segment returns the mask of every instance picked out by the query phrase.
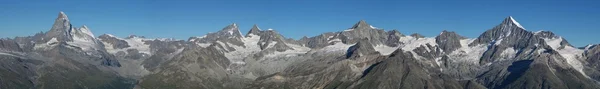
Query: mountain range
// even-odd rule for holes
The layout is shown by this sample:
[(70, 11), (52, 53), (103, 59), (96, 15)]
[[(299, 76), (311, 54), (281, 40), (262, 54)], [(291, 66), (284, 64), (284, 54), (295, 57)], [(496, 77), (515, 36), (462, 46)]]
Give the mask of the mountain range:
[(390, 89), (394, 88), (409, 89), (600, 89), (600, 48), (598, 44), (581, 47), (575, 47), (562, 37), (550, 31), (528, 31), (512, 17), (507, 17), (498, 25), (487, 30), (475, 38), (468, 38), (451, 31), (443, 31), (436, 37), (426, 37), (419, 34), (404, 35), (398, 30), (386, 30), (372, 26), (362, 19), (347, 30), (323, 33), (313, 37), (304, 37), (300, 39), (287, 38), (273, 29), (264, 30), (255, 24), (244, 36), (235, 23), (226, 26), (220, 31), (182, 40), (164, 38), (152, 39), (134, 35), (123, 38), (108, 34), (94, 36), (90, 28), (84, 25), (79, 27), (72, 26), (65, 12), (60, 12), (53, 25), (49, 31), (38, 33), (32, 36), (0, 39), (0, 89), (7, 89), (307, 89), (311, 88), (326, 89)]

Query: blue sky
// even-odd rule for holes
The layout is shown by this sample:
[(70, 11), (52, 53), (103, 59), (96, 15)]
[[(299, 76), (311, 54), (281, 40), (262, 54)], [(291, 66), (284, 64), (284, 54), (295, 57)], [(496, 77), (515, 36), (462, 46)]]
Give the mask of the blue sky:
[(264, 30), (271, 28), (276, 30), (287, 37), (298, 38), (305, 36), (315, 36), (321, 33), (341, 31), (347, 29), (360, 20), (365, 20), (371, 25), (388, 30), (397, 29), (404, 34), (419, 33), (429, 37), (437, 36), (443, 30), (455, 31), (461, 35), (473, 38), (478, 36), (483, 32), (499, 24), (505, 17), (512, 16), (524, 26), (528, 31), (548, 30), (562, 36), (576, 46), (581, 46), (600, 43), (600, 9), (599, 0), (548, 0), (544, 1), (500, 0), (464, 0), (460, 1), (446, 0), (300, 0), (296, 1), (286, 0), (168, 0), (161, 1), (153, 0), (24, 0), (0, 0), (0, 37), (28, 36), (42, 31), (46, 31), (50, 29), (59, 11), (64, 11), (69, 17), (73, 26), (87, 25), (97, 37), (102, 34), (111, 34), (123, 37), (133, 34), (154, 38), (173, 38), (186, 40), (192, 36), (201, 36), (209, 32), (215, 32), (232, 23), (237, 23), (244, 35), (256, 23)]

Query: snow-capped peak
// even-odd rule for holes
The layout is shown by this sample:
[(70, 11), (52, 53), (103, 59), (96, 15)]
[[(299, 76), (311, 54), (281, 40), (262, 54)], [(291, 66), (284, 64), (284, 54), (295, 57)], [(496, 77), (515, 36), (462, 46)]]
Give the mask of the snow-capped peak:
[(520, 28), (524, 28), (523, 29), (525, 28), (521, 26), (523, 25), (519, 25), (521, 24), (519, 23), (511, 16), (510, 16), (506, 19), (508, 20), (514, 25), (515, 25)]
[(96, 38), (95, 37), (94, 35), (86, 25), (83, 25), (79, 30), (83, 33), (92, 37), (92, 38)]
[(204, 36), (195, 37), (198, 38), (206, 38), (208, 36), (206, 35), (202, 35)]
[(117, 38), (118, 38), (118, 37), (111, 34), (105, 34), (108, 35), (110, 37)]

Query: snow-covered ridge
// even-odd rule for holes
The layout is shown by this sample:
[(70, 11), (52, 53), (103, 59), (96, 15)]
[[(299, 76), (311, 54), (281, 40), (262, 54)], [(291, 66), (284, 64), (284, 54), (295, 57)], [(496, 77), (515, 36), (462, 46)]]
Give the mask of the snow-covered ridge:
[(403, 49), (401, 50), (407, 51), (411, 51), (418, 47), (420, 47), (422, 45), (430, 44), (431, 46), (435, 46), (437, 45), (436, 40), (435, 38), (417, 38), (410, 36), (407, 36), (400, 38), (400, 42), (406, 43), (401, 47)]
[(519, 28), (523, 28), (524, 30), (524, 27), (519, 23), (511, 16), (509, 16), (509, 17), (513, 24), (519, 27)]
[(86, 25), (83, 25), (80, 29), (81, 32), (92, 37), (92, 38), (96, 38), (95, 37), (94, 35)]
[(310, 51), (312, 52), (327, 53), (333, 52), (344, 51), (344, 52), (350, 47), (354, 45), (355, 44), (345, 44), (341, 42), (335, 42), (335, 44), (326, 46), (322, 48), (318, 49), (314, 49)]
[(374, 29), (378, 29), (378, 28), (371, 25), (370, 26), (369, 24), (370, 28)]
[(35, 44), (34, 49), (37, 49), (35, 50), (39, 49), (43, 49), (44, 50), (50, 48), (54, 46), (56, 46), (59, 41), (55, 38), (51, 38), (50, 40), (45, 43), (39, 44)]
[(83, 50), (87, 50), (86, 51), (90, 50), (94, 50), (98, 49), (99, 46), (96, 39), (95, 38), (92, 32), (85, 25), (78, 29), (72, 28), (71, 30), (71, 34), (73, 41), (69, 42), (67, 42), (67, 44), (79, 47)]
[(579, 49), (569, 46), (564, 46), (563, 50), (558, 48), (562, 46), (561, 43), (563, 41), (562, 37), (558, 37), (560, 38), (550, 39), (544, 39), (547, 44), (552, 47), (552, 49), (556, 50), (560, 55), (566, 59), (568, 64), (569, 64), (574, 68), (581, 73), (585, 75), (585, 72), (583, 72), (583, 65), (580, 59), (581, 57), (582, 59), (582, 52), (583, 54), (584, 50)]
[(207, 47), (211, 45), (213, 43), (207, 43), (195, 42), (198, 40), (203, 39), (207, 37), (207, 35), (203, 35), (205, 36), (200, 36), (192, 37), (190, 40), (189, 38), (189, 42), (193, 42), (193, 44), (195, 44), (201, 47)]
[(343, 30), (346, 31), (353, 31), (355, 29), (346, 29), (348, 30)]
[(452, 52), (448, 55), (450, 58), (451, 59), (456, 59), (451, 61), (455, 61), (460, 62), (474, 63), (478, 63), (478, 62), (480, 58), (487, 49), (487, 45), (482, 44), (477, 46), (469, 47), (468, 45), (474, 41), (476, 39), (462, 39), (464, 40), (460, 40), (461, 48), (458, 49)]
[(206, 37), (208, 36), (206, 35), (202, 36), (197, 36), (192, 38), (196, 38), (194, 39), (193, 39), (190, 41), (197, 39), (207, 38)]
[(398, 49), (400, 46), (396, 47), (391, 47), (384, 45), (377, 45), (373, 47), (375, 50), (376, 52), (377, 50), (380, 54), (385, 55), (389, 55)]
[(538, 34), (542, 32), (544, 32), (544, 30), (540, 30), (535, 32), (534, 33), (534, 34)]

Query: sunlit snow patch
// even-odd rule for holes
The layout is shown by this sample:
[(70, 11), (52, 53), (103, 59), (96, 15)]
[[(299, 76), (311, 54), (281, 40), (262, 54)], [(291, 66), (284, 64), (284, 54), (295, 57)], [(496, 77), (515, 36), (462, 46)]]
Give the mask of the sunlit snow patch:
[(153, 39), (148, 39), (136, 37), (125, 39), (119, 38), (115, 36), (109, 34), (109, 36), (113, 37), (120, 40), (126, 41), (127, 43), (130, 47), (119, 49), (115, 49), (111, 46), (113, 45), (108, 45), (111, 43), (108, 43), (102, 42), (107, 45), (104, 46), (106, 46), (105, 49), (107, 49), (108, 52), (114, 54), (121, 51), (126, 52), (130, 49), (135, 49), (142, 53), (146, 54), (151, 55), (150, 45), (147, 44), (146, 45), (144, 41), (149, 41)]
[(41, 44), (35, 44), (34, 49), (41, 49), (45, 50), (49, 48), (57, 45), (58, 44), (58, 40), (55, 38), (51, 38), (48, 42)]
[(374, 46), (374, 49), (380, 53), (380, 54), (384, 55), (388, 55), (392, 53), (399, 48), (399, 46), (397, 47), (391, 47), (384, 45), (376, 45), (378, 46)]
[(562, 46), (561, 43), (563, 41), (562, 37), (558, 37), (560, 38), (552, 39), (544, 39), (549, 46), (550, 46), (559, 53), (562, 57), (566, 58), (567, 62), (574, 68), (581, 73), (585, 75), (585, 74), (583, 71), (583, 66), (580, 60), (578, 59), (582, 57), (581, 53), (582, 54), (584, 51), (585, 50), (578, 49), (570, 46), (566, 46), (562, 49), (560, 49), (558, 48)]

